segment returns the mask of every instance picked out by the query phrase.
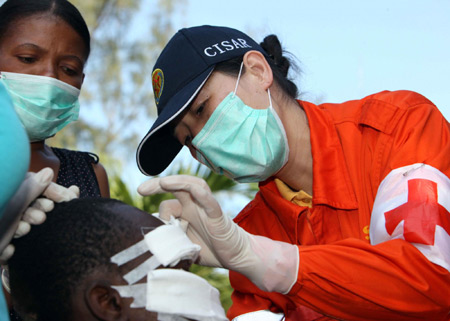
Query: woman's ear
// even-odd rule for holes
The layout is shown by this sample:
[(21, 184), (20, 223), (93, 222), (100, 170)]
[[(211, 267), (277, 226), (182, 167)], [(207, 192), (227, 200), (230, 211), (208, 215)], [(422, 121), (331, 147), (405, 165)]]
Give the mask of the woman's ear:
[(126, 320), (125, 312), (124, 301), (116, 290), (111, 287), (110, 285), (100, 281), (94, 281), (87, 289), (85, 293), (85, 298), (86, 304), (91, 312), (97, 319), (102, 320)]
[(243, 58), (243, 62), (245, 67), (245, 71), (249, 73), (257, 79), (263, 87), (264, 90), (266, 90), (272, 85), (273, 81), (273, 74), (272, 70), (267, 61), (265, 57), (262, 53), (258, 51), (253, 50), (246, 53)]

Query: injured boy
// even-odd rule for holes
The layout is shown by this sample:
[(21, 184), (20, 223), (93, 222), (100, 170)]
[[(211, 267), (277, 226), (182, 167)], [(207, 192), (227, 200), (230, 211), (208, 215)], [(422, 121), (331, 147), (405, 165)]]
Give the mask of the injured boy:
[(198, 254), (200, 247), (191, 242), (176, 221), (165, 224), (156, 217), (116, 200), (99, 199), (75, 199), (69, 202), (55, 204), (55, 209), (47, 214), (47, 220), (44, 224), (34, 227), (28, 235), (14, 241), (16, 252), (9, 262), (10, 284), (14, 307), (25, 320), (50, 321), (128, 320), (133, 321), (177, 321), (185, 320), (218, 321), (227, 320), (220, 304), (218, 291), (203, 279), (191, 273), (185, 271)]

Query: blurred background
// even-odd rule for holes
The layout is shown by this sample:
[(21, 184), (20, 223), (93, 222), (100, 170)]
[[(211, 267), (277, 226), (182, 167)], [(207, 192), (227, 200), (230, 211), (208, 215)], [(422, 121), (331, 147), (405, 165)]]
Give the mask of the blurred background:
[[(49, 143), (98, 153), (111, 178), (118, 177), (125, 181), (133, 196), (139, 183), (147, 178), (138, 171), (135, 160), (135, 151), (140, 139), (146, 134), (154, 120), (156, 111), (151, 86), (152, 67), (161, 49), (178, 29), (189, 26), (207, 24), (231, 26), (247, 33), (259, 42), (268, 34), (277, 34), (285, 49), (295, 57), (300, 71), (292, 74), (301, 92), (301, 98), (315, 103), (351, 101), (382, 90), (410, 89), (421, 93), (434, 102), (449, 120), (450, 114), (450, 18), (450, 0), (385, 0), (369, 1), (347, 0), (280, 0), (273, 2), (257, 0), (208, 1), (204, 0), (72, 0), (89, 24), (93, 39), (93, 51), (87, 66), (85, 82), (82, 89), (80, 121), (68, 126)], [(197, 165), (184, 150), (163, 175)], [(236, 206), (224, 205), (237, 212), (248, 200), (235, 197)]]
[[(267, 34), (276, 34), (286, 50), (293, 55), (300, 70), (292, 74), (301, 92), (301, 98), (315, 103), (343, 101), (357, 99), (379, 91), (405, 89), (417, 91), (432, 100), (449, 120), (450, 114), (450, 92), (449, 88), (450, 58), (450, 0), (381, 0), (373, 1), (339, 0), (279, 0), (275, 1), (247, 0), (208, 1), (202, 0), (71, 0), (83, 14), (91, 30), (93, 51), (85, 71), (86, 76), (82, 91), (80, 120), (68, 126), (49, 141), (50, 145), (96, 152), (109, 174), (112, 196), (151, 212), (157, 211), (159, 202), (171, 196), (165, 194), (142, 200), (135, 192), (138, 185), (147, 178), (139, 172), (135, 162), (135, 151), (140, 139), (146, 134), (155, 118), (156, 109), (154, 103), (151, 84), (152, 67), (160, 51), (174, 33), (182, 27), (206, 24), (229, 26), (242, 30), (260, 42)], [(219, 177), (196, 163), (184, 149), (173, 163), (162, 175), (177, 173), (190, 173), (205, 178), (215, 192), (226, 213), (233, 217), (253, 196), (257, 186), (250, 184), (238, 185), (225, 178)], [(230, 306), (230, 290), (226, 274), (220, 271), (195, 266), (195, 272), (205, 277), (221, 290), (224, 307)]]

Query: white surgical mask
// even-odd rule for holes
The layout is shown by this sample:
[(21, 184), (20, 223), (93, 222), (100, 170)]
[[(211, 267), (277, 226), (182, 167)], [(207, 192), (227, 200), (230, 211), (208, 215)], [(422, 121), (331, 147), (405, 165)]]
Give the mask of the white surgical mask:
[(282, 123), (272, 105), (270, 93), (268, 89), (269, 107), (265, 109), (255, 109), (246, 105), (236, 94), (237, 89), (242, 69), (242, 64), (235, 89), (217, 107), (199, 133), (193, 139), (192, 144), (196, 150), (197, 159), (216, 173), (222, 174), (238, 182), (242, 183), (263, 181), (278, 172), (287, 162), (289, 153), (289, 148), (285, 131)]
[(79, 109), (79, 103), (78, 99), (80, 90), (66, 83), (51, 77), (16, 73), (4, 72), (0, 72), (0, 80), (5, 86), (12, 100), (15, 110), (26, 130), (29, 138), (31, 142), (44, 140), (54, 135), (69, 123), (78, 119)]

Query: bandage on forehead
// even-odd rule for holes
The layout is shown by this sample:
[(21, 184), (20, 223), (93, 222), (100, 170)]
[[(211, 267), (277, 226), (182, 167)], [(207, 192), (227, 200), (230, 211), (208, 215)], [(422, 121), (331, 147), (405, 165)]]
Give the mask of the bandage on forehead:
[(150, 271), (156, 269), (159, 265), (170, 266), (174, 266), (181, 260), (186, 259), (194, 261), (197, 257), (201, 247), (191, 242), (184, 231), (177, 222), (172, 222), (167, 225), (163, 225), (151, 231), (144, 235), (144, 239), (111, 257), (111, 261), (119, 266), (135, 259), (148, 251), (154, 255), (124, 276), (125, 280), (130, 284), (133, 284), (145, 276)]
[(185, 320), (180, 317), (203, 321), (226, 321), (227, 319), (220, 303), (220, 296), (218, 290), (213, 287), (204, 279), (194, 274), (182, 270), (168, 269), (160, 269), (148, 272), (146, 284), (140, 284), (121, 286), (113, 286), (119, 293), (123, 297), (129, 297), (135, 299), (131, 305), (132, 308), (146, 308), (146, 310), (158, 313), (158, 320), (165, 321)]
[(149, 249), (157, 258), (159, 262), (165, 266), (175, 266), (179, 261), (184, 259), (195, 260), (198, 256), (200, 250), (200, 246), (191, 242), (191, 241), (187, 236), (184, 230), (178, 225), (163, 225), (145, 235), (144, 238)]

